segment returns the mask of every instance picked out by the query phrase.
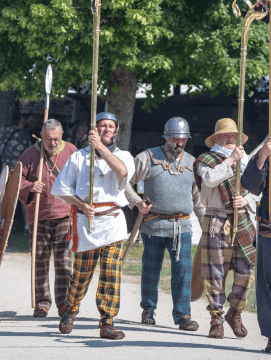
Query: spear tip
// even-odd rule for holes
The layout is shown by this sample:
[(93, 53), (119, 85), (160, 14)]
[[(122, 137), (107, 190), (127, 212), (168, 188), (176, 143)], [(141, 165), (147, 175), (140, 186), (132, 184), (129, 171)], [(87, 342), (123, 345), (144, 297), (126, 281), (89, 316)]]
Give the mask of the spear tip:
[(45, 91), (47, 95), (49, 95), (51, 91), (52, 83), (52, 67), (50, 63), (47, 68), (45, 80)]

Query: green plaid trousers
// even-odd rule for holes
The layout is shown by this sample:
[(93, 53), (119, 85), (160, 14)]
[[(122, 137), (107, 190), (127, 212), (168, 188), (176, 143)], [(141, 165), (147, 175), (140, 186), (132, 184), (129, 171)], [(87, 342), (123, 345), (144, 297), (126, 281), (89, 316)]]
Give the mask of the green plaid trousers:
[(89, 285), (91, 281), (99, 258), (100, 256), (100, 273), (98, 287), (96, 295), (96, 304), (101, 316), (100, 325), (107, 323), (113, 325), (113, 319), (118, 313), (120, 305), (121, 268), (122, 264), (121, 260), (123, 252), (123, 240), (98, 249), (84, 252), (79, 252), (75, 254), (75, 260), (73, 268), (73, 275), (71, 276), (69, 285), (66, 296), (67, 297), (66, 310), (72, 314), (78, 314), (81, 301), (87, 293)]

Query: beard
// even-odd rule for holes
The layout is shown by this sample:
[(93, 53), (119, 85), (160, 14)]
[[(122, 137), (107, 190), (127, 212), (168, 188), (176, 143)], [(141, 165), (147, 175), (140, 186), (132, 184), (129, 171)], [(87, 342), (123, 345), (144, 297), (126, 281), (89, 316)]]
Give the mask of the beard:
[(48, 148), (50, 147), (44, 145), (44, 147), (48, 154), (52, 155), (53, 154), (58, 151), (58, 150), (60, 146), (60, 144), (51, 148)]
[(186, 142), (184, 145), (180, 145), (177, 147), (176, 143), (171, 139), (172, 140), (167, 139), (167, 145), (171, 153), (176, 157), (181, 154), (184, 150), (184, 149)]

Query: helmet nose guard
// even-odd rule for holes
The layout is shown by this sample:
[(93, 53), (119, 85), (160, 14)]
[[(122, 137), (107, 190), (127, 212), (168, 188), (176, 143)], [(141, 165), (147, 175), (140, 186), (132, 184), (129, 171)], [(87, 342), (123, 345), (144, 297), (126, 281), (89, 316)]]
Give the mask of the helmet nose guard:
[(165, 125), (164, 131), (164, 135), (161, 136), (165, 138), (165, 139), (172, 138), (192, 138), (190, 134), (190, 131), (188, 123), (186, 120), (180, 117), (173, 117), (168, 120)]

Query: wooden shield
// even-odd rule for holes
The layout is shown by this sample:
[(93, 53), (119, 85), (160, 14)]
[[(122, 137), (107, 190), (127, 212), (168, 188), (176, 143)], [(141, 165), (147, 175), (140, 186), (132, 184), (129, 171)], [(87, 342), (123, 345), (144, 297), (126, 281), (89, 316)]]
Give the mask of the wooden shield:
[[(8, 178), (9, 172), (9, 168), (7, 164), (3, 169), (0, 176), (0, 206), (1, 204), (2, 203), (5, 191)], [(0, 213), (1, 215), (1, 211)]]
[(193, 263), (192, 272), (191, 293), (191, 301), (196, 301), (201, 298), (204, 292), (204, 288), (202, 275), (201, 264), (201, 242), (199, 242), (194, 258)]
[(22, 163), (18, 161), (15, 167), (10, 176), (1, 205), (1, 212), (2, 216), (0, 224), (0, 265), (1, 265), (7, 244), (11, 229), (13, 221), (15, 211), (17, 204), (18, 199), (21, 180), (22, 172)]

